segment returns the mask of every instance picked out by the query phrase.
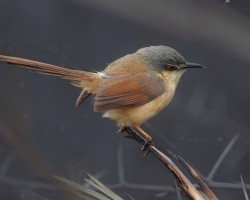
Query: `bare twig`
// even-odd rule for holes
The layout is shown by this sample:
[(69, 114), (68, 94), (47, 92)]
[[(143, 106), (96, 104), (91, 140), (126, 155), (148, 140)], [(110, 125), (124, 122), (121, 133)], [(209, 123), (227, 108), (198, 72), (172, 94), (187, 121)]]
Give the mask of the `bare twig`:
[[(162, 192), (161, 194), (166, 195), (177, 191), (171, 186), (159, 185), (152, 185), (132, 183), (126, 181), (125, 178), (123, 159), (123, 147), (121, 143), (118, 148), (118, 167), (119, 181), (117, 184), (111, 185), (111, 188), (124, 188), (145, 190)], [(242, 189), (242, 183), (235, 183), (217, 182), (212, 180), (215, 174), (219, 168), (223, 161), (234, 145), (239, 137), (238, 133), (231, 140), (217, 160), (210, 173), (210, 179), (205, 177), (204, 179), (208, 181), (207, 185), (214, 188), (237, 189)], [(23, 180), (18, 180), (11, 178), (5, 176), (8, 167), (13, 159), (14, 154), (10, 154), (2, 164), (0, 167), (0, 181), (11, 185), (15, 187), (29, 187), (37, 189), (55, 189), (55, 187), (42, 183), (34, 182), (30, 182)], [(5, 123), (0, 121), (1, 128), (0, 130), (3, 135), (14, 147), (18, 149), (25, 158), (37, 169), (39, 165), (39, 169), (43, 169), (40, 164), (40, 161), (36, 160), (36, 156), (31, 154), (31, 152), (28, 148), (24, 148), (24, 145), (18, 141), (16, 137), (11, 130)], [(155, 154), (158, 158), (162, 157), (162, 162), (166, 161), (164, 156), (162, 156), (161, 152), (157, 149), (155, 147), (149, 146), (149, 150)], [(145, 141), (138, 135), (134, 139), (141, 144), (144, 144)], [(250, 190), (250, 185), (244, 184), (244, 193), (247, 200), (246, 194), (246, 190)], [(170, 171), (179, 179), (183, 180), (180, 176), (176, 175), (175, 166)], [(196, 179), (204, 190), (206, 190), (202, 186), (200, 181)], [(199, 187), (195, 184), (192, 184), (194, 188)], [(184, 184), (180, 180), (181, 185)], [(171, 167), (172, 162), (171, 164), (167, 167)], [(38, 170), (40, 172), (45, 170)], [(208, 196), (206, 192), (204, 193)]]
[[(173, 175), (174, 175), (181, 185), (184, 192), (193, 199), (196, 200), (204, 200), (204, 199), (200, 193), (193, 185), (188, 179), (182, 172), (175, 164), (172, 160), (151, 144), (150, 143), (147, 147), (147, 151), (148, 150), (151, 152), (165, 165)], [(127, 129), (126, 127), (126, 132), (128, 133), (131, 138), (143, 145), (146, 143), (145, 139), (143, 138), (136, 132), (131, 129)]]
[(175, 190), (172, 186), (160, 185), (141, 184), (134, 183), (128, 182), (126, 182), (122, 184), (119, 183), (111, 185), (109, 185), (109, 188), (114, 189), (123, 188), (139, 190), (143, 190), (159, 192), (163, 192), (170, 193), (175, 192)]
[(224, 159), (228, 154), (232, 148), (234, 144), (235, 144), (239, 137), (239, 134), (236, 134), (231, 140), (223, 151), (214, 165), (206, 179), (208, 181), (212, 180), (214, 176)]
[[(206, 184), (212, 188), (223, 189), (242, 189), (242, 184), (240, 183), (233, 183), (223, 182), (211, 181)], [(245, 186), (247, 190), (250, 190), (250, 184), (246, 184)]]
[(249, 199), (246, 189), (242, 175), (240, 175), (241, 181), (242, 186), (244, 194), (246, 200), (250, 200)]
[(126, 193), (125, 192), (125, 196), (126, 196), (128, 200), (135, 200), (135, 198), (133, 198), (130, 194)]
[(170, 193), (175, 192), (175, 190), (172, 186), (160, 185), (141, 184), (130, 182), (126, 181), (125, 171), (124, 166), (124, 157), (123, 142), (121, 141), (118, 146), (117, 155), (117, 161), (118, 179), (118, 183), (116, 183), (108, 186), (113, 189), (123, 188), (130, 189), (141, 190), (154, 191), (164, 193), (164, 195)]
[(193, 168), (181, 157), (177, 155), (178, 160), (182, 163), (182, 164), (195, 179), (198, 183), (199, 185), (203, 190), (205, 194), (208, 198), (210, 200), (218, 200), (218, 199), (209, 188), (204, 182)]

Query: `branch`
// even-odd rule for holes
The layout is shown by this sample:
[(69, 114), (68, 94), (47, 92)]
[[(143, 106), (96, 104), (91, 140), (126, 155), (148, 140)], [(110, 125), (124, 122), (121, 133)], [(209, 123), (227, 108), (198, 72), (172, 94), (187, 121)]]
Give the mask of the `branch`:
[(205, 183), (200, 177), (194, 169), (181, 157), (177, 155), (177, 158), (181, 163), (195, 179), (198, 183), (200, 187), (201, 187), (208, 198), (210, 200), (218, 200), (218, 199), (209, 188)]
[[(146, 146), (147, 150), (154, 154), (169, 170), (176, 178), (182, 187), (183, 191), (190, 197), (195, 200), (204, 200), (203, 196), (201, 194), (189, 180), (175, 164), (172, 160), (154, 146), (152, 144), (148, 144), (150, 145)], [(146, 140), (136, 132), (134, 130), (127, 128), (125, 128), (125, 130), (128, 134), (131, 139), (133, 139), (139, 143), (143, 145), (146, 143)]]
[(250, 200), (249, 199), (246, 189), (244, 181), (242, 175), (240, 176), (243, 190), (244, 194), (246, 200)]
[(228, 154), (229, 152), (232, 148), (234, 144), (235, 144), (239, 137), (239, 134), (236, 134), (231, 140), (223, 151), (214, 165), (206, 179), (207, 181), (211, 181), (212, 180), (214, 176), (224, 159)]

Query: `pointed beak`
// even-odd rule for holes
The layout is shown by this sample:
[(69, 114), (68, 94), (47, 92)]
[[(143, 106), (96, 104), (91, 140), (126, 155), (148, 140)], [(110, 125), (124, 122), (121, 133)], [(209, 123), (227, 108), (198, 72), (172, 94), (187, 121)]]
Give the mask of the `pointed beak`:
[(206, 68), (206, 67), (200, 64), (195, 63), (187, 62), (185, 67), (184, 68), (184, 69), (195, 68)]

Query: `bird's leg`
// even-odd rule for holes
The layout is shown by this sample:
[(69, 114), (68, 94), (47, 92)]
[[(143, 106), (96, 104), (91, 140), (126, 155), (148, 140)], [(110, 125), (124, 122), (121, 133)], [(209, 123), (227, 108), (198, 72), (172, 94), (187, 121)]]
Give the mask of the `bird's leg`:
[(148, 134), (139, 126), (135, 126), (135, 130), (136, 129), (143, 135), (147, 142), (148, 143), (152, 143), (153, 142), (152, 137)]
[(149, 152), (147, 148), (150, 145), (154, 145), (152, 138), (143, 130), (138, 126), (139, 127), (135, 127), (141, 134), (141, 135), (130, 127), (123, 127), (119, 129), (119, 132), (127, 132), (128, 134), (127, 138), (133, 139), (139, 142), (140, 143), (145, 144), (142, 147), (142, 151), (146, 152), (145, 153), (144, 155), (147, 155)]
[(140, 126), (135, 126), (135, 130), (136, 128), (143, 136), (146, 140), (146, 141), (143, 147), (142, 148), (143, 151), (145, 151), (149, 145), (153, 145), (154, 147), (154, 144), (151, 136), (144, 131)]
[(138, 141), (139, 142), (143, 142), (144, 141), (141, 136), (130, 127), (124, 127), (124, 131), (128, 133), (127, 139), (128, 138), (133, 139)]

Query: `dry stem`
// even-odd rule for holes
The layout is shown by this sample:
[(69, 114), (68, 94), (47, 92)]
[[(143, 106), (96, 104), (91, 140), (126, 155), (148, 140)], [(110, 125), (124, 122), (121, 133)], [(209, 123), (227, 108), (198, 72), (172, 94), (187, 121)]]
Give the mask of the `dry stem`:
[[(175, 164), (172, 160), (154, 146), (151, 144), (150, 144), (146, 147), (148, 151), (149, 151), (155, 155), (169, 170), (176, 178), (177, 180), (181, 185), (184, 192), (190, 197), (195, 200), (204, 200), (204, 198), (201, 194), (189, 180)], [(139, 143), (143, 145), (146, 143), (145, 139), (132, 129), (127, 129), (126, 127), (125, 131), (129, 134), (129, 137), (133, 139)], [(209, 196), (215, 196), (211, 191), (208, 191), (212, 193), (213, 194)], [(218, 198), (211, 198), (211, 200), (213, 199), (213, 200)]]

